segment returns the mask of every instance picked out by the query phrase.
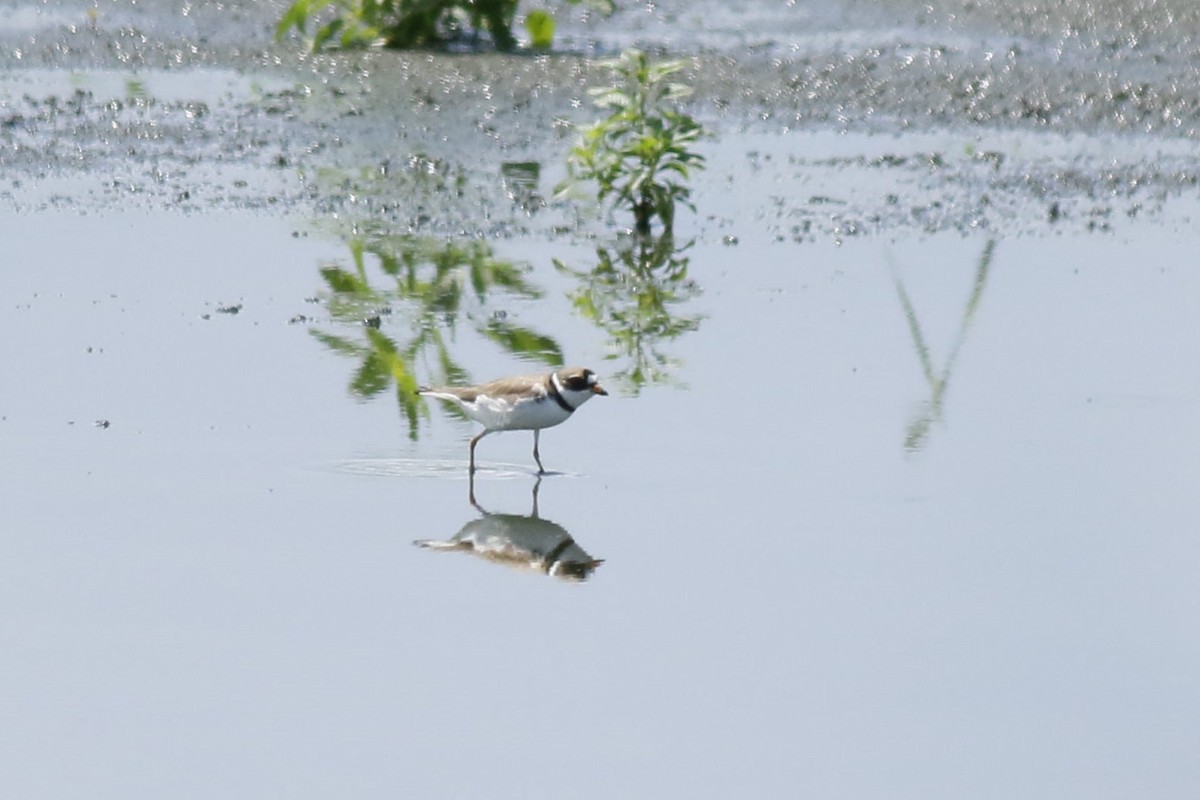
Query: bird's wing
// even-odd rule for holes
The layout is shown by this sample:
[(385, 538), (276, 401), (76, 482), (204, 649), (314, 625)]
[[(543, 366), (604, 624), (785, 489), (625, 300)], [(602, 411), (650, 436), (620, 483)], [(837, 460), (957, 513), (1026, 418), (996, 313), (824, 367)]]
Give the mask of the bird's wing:
[(531, 391), (539, 397), (545, 396), (547, 392), (546, 384), (547, 380), (545, 376), (515, 376), (492, 381), (478, 387), (478, 394), (497, 398), (514, 395), (522, 395)]

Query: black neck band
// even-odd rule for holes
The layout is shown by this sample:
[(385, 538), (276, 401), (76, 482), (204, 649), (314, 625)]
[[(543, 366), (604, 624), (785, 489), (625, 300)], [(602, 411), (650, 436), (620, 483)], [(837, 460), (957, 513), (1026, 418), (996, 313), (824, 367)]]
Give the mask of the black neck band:
[(549, 384), (548, 394), (559, 406), (569, 414), (573, 413), (575, 409), (568, 403), (559, 390), (557, 385), (556, 376), (552, 374), (548, 382)]

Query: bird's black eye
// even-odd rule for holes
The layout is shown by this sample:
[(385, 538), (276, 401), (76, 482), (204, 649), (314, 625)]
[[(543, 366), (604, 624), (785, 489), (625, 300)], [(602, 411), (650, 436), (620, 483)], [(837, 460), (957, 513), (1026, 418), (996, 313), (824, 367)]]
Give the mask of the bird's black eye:
[(586, 378), (579, 376), (573, 376), (566, 381), (567, 388), (573, 391), (585, 391), (588, 387)]

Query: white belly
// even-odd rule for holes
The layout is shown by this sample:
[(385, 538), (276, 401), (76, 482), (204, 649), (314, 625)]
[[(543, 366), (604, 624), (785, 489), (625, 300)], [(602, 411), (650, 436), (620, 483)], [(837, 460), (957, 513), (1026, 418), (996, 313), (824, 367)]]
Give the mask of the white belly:
[(547, 397), (539, 400), (528, 399), (511, 404), (503, 398), (493, 398), (485, 395), (477, 398), (474, 404), (464, 404), (464, 409), (471, 418), (481, 423), (489, 430), (523, 430), (540, 429), (555, 426), (565, 421), (571, 415), (551, 398)]

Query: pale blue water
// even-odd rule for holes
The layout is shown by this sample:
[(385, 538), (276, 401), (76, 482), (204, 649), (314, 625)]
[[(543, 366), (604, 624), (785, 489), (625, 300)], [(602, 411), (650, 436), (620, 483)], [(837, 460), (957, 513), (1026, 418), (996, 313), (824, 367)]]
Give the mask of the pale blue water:
[[(924, 119), (909, 136), (869, 135), (853, 120), (824, 127), (790, 118), (744, 119), (737, 104), (705, 147), (711, 163), (680, 226), (687, 272), (636, 346), (578, 313), (584, 289), (626, 312), (631, 295), (551, 266), (587, 273), (609, 241), (548, 232), (553, 209), (506, 236), (402, 240), (413, 257), (471, 243), (514, 265), (531, 292), (464, 293), (457, 312), (428, 311), (363, 256), (374, 296), (338, 300), (327, 289), (331, 267), (356, 275), (352, 249), (338, 236), (357, 223), (364, 241), (385, 216), (266, 199), (314, 186), (298, 145), (286, 170), (198, 156), (160, 163), (169, 197), (191, 181), (198, 196), (171, 203), (112, 188), (112, 178), (144, 177), (155, 165), (131, 161), (118, 172), (54, 169), (2, 181), (0, 232), (0, 709), (0, 796), (45, 798), (470, 797), (1187, 798), (1200, 780), (1200, 639), (1196, 635), (1200, 456), (1200, 277), (1194, 268), (1196, 197), (1186, 172), (1196, 153), (1186, 132), (1008, 129)], [(475, 506), (468, 502), (467, 441), (477, 428), (430, 406), (414, 437), (388, 378), (372, 397), (371, 343), (441, 333), (448, 356), (479, 380), (543, 368), (504, 345), (504, 324), (552, 339), (568, 362), (593, 366), (613, 392), (542, 436), (541, 457), (554, 474), (536, 483), (528, 433), (496, 434), (480, 444)], [(857, 6), (818, 9), (799, 3), (756, 6), (767, 29), (670, 5), (618, 23), (634, 39), (714, 27), (707, 45), (779, 58), (808, 20), (819, 22), (806, 45), (899, 36), (1037, 38), (1064, 18), (1109, 29), (1080, 5), (993, 24), (991, 7), (882, 10), (855, 26)], [(432, 552), (413, 543), (480, 534), (508, 540), (515, 569), (466, 552)], [(580, 553), (602, 561), (582, 584), (538, 574), (538, 563)], [(402, 138), (346, 140), (364, 164), (424, 142), (413, 127)], [(221, 103), (220, 72), (203, 71), (194, 89), (172, 74), (164, 92)], [(1147, 28), (1152, 46), (1187, 53), (1192, 20), (1182, 8), (1176, 29)], [(12, 118), (3, 157), (22, 164), (33, 123)], [(68, 76), (40, 84), (37, 70), (2, 84), (61, 94)], [(408, 363), (423, 381), (439, 370), (439, 354), (429, 347)], [(658, 379), (639, 388), (630, 378), (639, 354)], [(548, 194), (558, 163), (545, 153), (540, 190)], [(255, 79), (229, 76), (232, 95), (257, 92)], [(120, 69), (92, 76), (122, 93)], [(1176, 62), (1145, 60), (1159, 80)], [(219, 16), (205, 5), (179, 26)], [(501, 219), (527, 213), (480, 203)]]
[[(3, 437), (3, 677), (5, 794), (27, 796), (545, 796), (569, 786), (574, 796), (1130, 796), (1183, 797), (1194, 782), (1200, 648), (1194, 635), (1198, 402), (1195, 306), (1200, 287), (1189, 260), (1193, 235), (1131, 226), (1116, 235), (997, 239), (980, 299), (960, 341), (963, 314), (987, 239), (955, 236), (802, 247), (753, 241), (694, 252), (702, 325), (670, 347), (686, 386), (598, 399), (542, 438), (543, 460), (566, 473), (542, 481), (538, 512), (602, 564), (582, 587), (462, 554), (422, 551), (413, 539), (449, 539), (481, 514), (466, 502), (466, 439), (473, 427), (435, 415), (413, 443), (391, 397), (358, 403), (344, 392), (351, 366), (287, 322), (317, 285), (316, 264), (339, 256), (336, 242), (291, 238), (288, 226), (263, 218), (194, 219), (169, 215), (9, 218), (4, 234), (18, 269), (5, 269)], [(529, 516), (534, 485), (525, 433), (485, 439), (476, 494), (488, 512)], [(509, 307), (558, 333), (574, 359), (605, 369), (603, 337), (572, 316), (541, 249), (514, 243), (501, 252), (533, 258), (548, 299)], [(905, 286), (937, 376), (958, 347), (941, 406), (917, 448), (906, 440), (931, 398), (893, 275)], [(465, 333), (454, 351), (480, 375), (528, 368)], [(244, 304), (237, 316), (211, 313), (232, 298)], [(74, 236), (91, 243), (84, 271)]]

